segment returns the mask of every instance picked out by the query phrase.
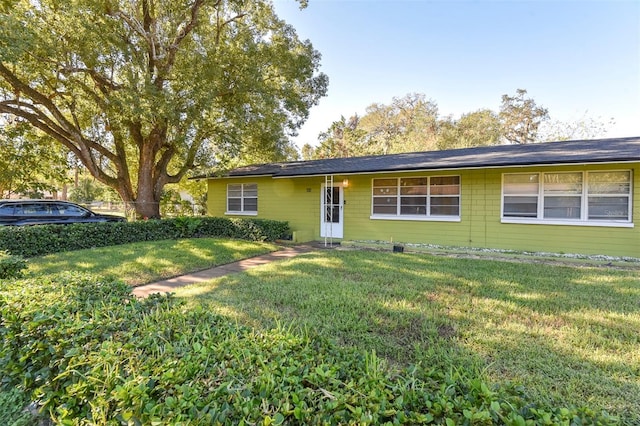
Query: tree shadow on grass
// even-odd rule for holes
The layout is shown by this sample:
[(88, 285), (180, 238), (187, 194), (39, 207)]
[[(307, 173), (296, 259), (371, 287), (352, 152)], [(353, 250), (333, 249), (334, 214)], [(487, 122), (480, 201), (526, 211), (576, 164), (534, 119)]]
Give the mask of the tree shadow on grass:
[(443, 258), (424, 255), (395, 255), (367, 252), (317, 252), (262, 267), (178, 292), (179, 296), (192, 297), (191, 303), (202, 303), (215, 310), (257, 327), (271, 328), (276, 324), (290, 324), (331, 338), (343, 345), (377, 353), (388, 361), (391, 367), (404, 367), (418, 363), (440, 369), (459, 369), (486, 374), (495, 382), (519, 382), (528, 384), (536, 398), (562, 405), (568, 403), (606, 408), (622, 414), (640, 412), (635, 396), (640, 394), (640, 385), (637, 380), (640, 361), (632, 354), (640, 348), (637, 335), (640, 307), (634, 295), (640, 287), (632, 272), (587, 268), (556, 267), (494, 261)]

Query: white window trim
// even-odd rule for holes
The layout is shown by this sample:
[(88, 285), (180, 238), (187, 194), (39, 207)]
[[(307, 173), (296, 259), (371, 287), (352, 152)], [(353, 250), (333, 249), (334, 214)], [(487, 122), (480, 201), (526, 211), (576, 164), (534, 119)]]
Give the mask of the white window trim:
[[(633, 211), (633, 171), (630, 169), (618, 169), (614, 170), (599, 170), (579, 171), (582, 175), (581, 212), (581, 219), (546, 219), (543, 217), (544, 213), (544, 173), (576, 173), (576, 171), (521, 172), (515, 173), (503, 173), (501, 184), (501, 203), (500, 207), (501, 223), (516, 224), (564, 225), (573, 226), (602, 227), (635, 228), (632, 215)], [(623, 196), (628, 197), (629, 201), (628, 207), (628, 220), (600, 220), (588, 219), (588, 201), (589, 197), (588, 188), (588, 179), (589, 173), (598, 173), (600, 172), (628, 172), (630, 176), (629, 186), (629, 193)], [(504, 183), (505, 175), (524, 174), (535, 174), (536, 172), (539, 176), (538, 181), (538, 203), (537, 218), (521, 217), (504, 217), (504, 199), (505, 195), (504, 191), (505, 185)]]
[[(462, 198), (461, 192), (462, 184), (462, 180), (460, 175), (450, 174), (452, 175), (417, 176), (391, 177), (379, 177), (371, 179), (371, 210), (370, 219), (374, 220), (416, 221), (437, 222), (461, 222)], [(401, 193), (400, 192), (400, 179), (405, 178), (409, 179), (414, 178), (427, 178), (427, 185), (428, 191), (425, 196), (427, 199), (427, 215), (402, 215), (398, 213), (394, 215), (386, 214), (376, 214), (373, 212), (374, 206), (374, 187), (373, 183), (375, 179), (396, 179), (397, 183), (398, 192), (395, 196), (399, 199), (397, 207), (399, 213)], [(458, 207), (459, 215), (430, 215), (431, 199), (431, 178), (439, 178), (441, 177), (458, 177), (459, 183), (459, 192), (456, 196), (458, 197), (459, 201)]]
[(257, 216), (259, 212), (255, 211), (243, 212), (241, 211), (225, 211), (225, 215), (245, 216)]
[(416, 221), (439, 222), (461, 222), (460, 216), (421, 216), (403, 215), (399, 216), (395, 215), (384, 215), (380, 214), (378, 215), (371, 215), (370, 218), (372, 220), (384, 220), (407, 221)]
[(517, 219), (519, 218), (502, 218), (500, 223), (514, 224), (559, 225), (581, 226), (594, 227), (609, 227), (630, 228), (634, 228), (634, 222), (612, 221), (593, 221), (595, 220), (587, 221), (563, 220), (552, 220), (544, 219), (538, 220), (527, 218)]
[(240, 198), (241, 202), (241, 206), (244, 210), (244, 202), (245, 198), (244, 193), (244, 185), (256, 185), (256, 200), (258, 200), (257, 189), (257, 183), (247, 182), (249, 183), (239, 183), (227, 184), (227, 191), (225, 200), (226, 204), (226, 208), (225, 215), (244, 216), (257, 216), (259, 211), (252, 211), (240, 210), (236, 211), (232, 210), (228, 210), (229, 200), (229, 185), (241, 185), (241, 194)]

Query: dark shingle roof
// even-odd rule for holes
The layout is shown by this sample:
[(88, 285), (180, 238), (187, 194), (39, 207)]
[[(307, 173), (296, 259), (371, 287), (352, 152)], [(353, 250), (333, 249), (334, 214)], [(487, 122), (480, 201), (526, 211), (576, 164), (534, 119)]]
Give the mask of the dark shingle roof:
[(506, 145), (449, 150), (420, 152), (373, 156), (276, 163), (246, 166), (229, 171), (226, 176), (233, 177), (266, 175), (276, 177), (284, 177), (341, 174), (352, 174), (372, 172), (480, 168), (556, 164), (604, 163), (640, 161), (640, 137), (582, 140), (521, 145)]

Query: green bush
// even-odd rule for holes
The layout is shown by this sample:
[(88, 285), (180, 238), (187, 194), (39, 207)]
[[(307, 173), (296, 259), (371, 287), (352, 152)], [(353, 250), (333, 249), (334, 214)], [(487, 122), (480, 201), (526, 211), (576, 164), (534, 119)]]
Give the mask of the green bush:
[(15, 278), (22, 276), (23, 270), (27, 268), (27, 264), (25, 260), (19, 256), (10, 255), (5, 251), (0, 251), (0, 279)]
[(0, 227), (0, 250), (5, 250), (14, 255), (30, 257), (58, 252), (124, 244), (135, 242), (198, 237), (223, 237), (245, 239), (256, 241), (273, 241), (290, 232), (287, 222), (257, 219), (207, 217), (195, 218), (188, 216), (170, 219), (129, 222), (58, 225), (43, 225), (24, 227)]
[(617, 419), (587, 409), (542, 407), (529, 400), (520, 389), (492, 387), (465, 372), (441, 372), (421, 365), (392, 375), (375, 353), (362, 353), (342, 348), (327, 340), (284, 328), (262, 331), (248, 328), (205, 310), (188, 308), (169, 296), (156, 296), (143, 300), (132, 298), (128, 286), (116, 281), (104, 281), (88, 276), (66, 274), (51, 278), (14, 281), (0, 291), (0, 385), (7, 389), (20, 389), (32, 401), (37, 401), (56, 424), (188, 424), (192, 425), (235, 424), (436, 424), (456, 425), (479, 424), (531, 425), (536, 424), (614, 424)]

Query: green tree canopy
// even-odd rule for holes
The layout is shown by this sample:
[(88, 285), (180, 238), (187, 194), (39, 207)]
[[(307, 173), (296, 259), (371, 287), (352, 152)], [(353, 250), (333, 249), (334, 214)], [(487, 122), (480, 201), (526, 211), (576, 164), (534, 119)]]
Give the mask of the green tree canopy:
[(49, 137), (38, 132), (30, 126), (22, 122), (8, 122), (0, 120), (0, 198), (8, 198), (13, 195), (20, 194), (36, 198), (44, 192), (57, 190), (60, 183), (68, 182), (67, 173), (70, 169), (70, 164), (67, 160), (67, 151)]
[(389, 105), (375, 103), (366, 108), (366, 114), (362, 118), (360, 127), (366, 135), (368, 150), (370, 154), (387, 154), (414, 151), (421, 151), (434, 149), (437, 136), (438, 118), (438, 108), (435, 102), (426, 98), (425, 94), (411, 93), (401, 97), (394, 97)]
[(517, 88), (516, 95), (512, 96), (507, 95), (503, 95), (499, 116), (502, 122), (503, 128), (503, 137), (511, 143), (518, 144), (524, 144), (536, 142), (540, 125), (549, 118), (548, 110), (544, 107), (538, 106), (532, 98), (526, 98), (527, 90)]
[[(320, 134), (318, 138), (320, 145), (316, 148), (311, 157), (312, 159), (353, 157), (359, 155), (364, 155), (367, 151), (366, 147), (362, 146), (364, 142), (365, 131), (358, 129), (360, 119), (356, 114), (348, 119), (347, 121), (343, 115), (340, 120), (332, 123), (328, 130)], [(309, 155), (304, 153), (302, 155)]]
[(487, 108), (464, 114), (459, 118), (439, 116), (437, 103), (422, 94), (409, 94), (399, 98), (394, 98), (390, 104), (375, 103), (367, 107), (365, 116), (360, 117), (356, 115), (347, 121), (344, 117), (332, 123), (328, 130), (320, 134), (318, 147), (307, 144), (301, 148), (303, 159), (331, 158), (451, 149), (494, 145), (502, 143), (527, 143), (578, 138), (595, 138), (605, 134), (613, 119), (606, 123), (586, 116), (574, 122), (550, 121), (548, 110), (540, 106), (531, 98), (526, 97), (528, 91), (518, 88), (515, 96), (503, 95), (499, 114)]
[(294, 29), (276, 16), (270, 2), (263, 0), (74, 0), (14, 0), (0, 4), (0, 113), (15, 117), (47, 134), (74, 154), (97, 180), (115, 189), (125, 202), (133, 203), (139, 216), (158, 217), (160, 199), (164, 185), (178, 182), (190, 171), (214, 158), (221, 161), (255, 150), (265, 153), (284, 153), (289, 147), (289, 137), (306, 120), (310, 108), (326, 93), (327, 77), (318, 72), (320, 57), (309, 41), (300, 41)]
[(483, 109), (463, 115), (457, 120), (452, 119), (452, 118), (441, 120), (439, 124), (439, 133), (437, 143), (437, 149), (443, 149), (465, 148), (477, 146), (487, 146), (499, 144), (502, 133), (501, 123), (497, 114), (488, 109)]

